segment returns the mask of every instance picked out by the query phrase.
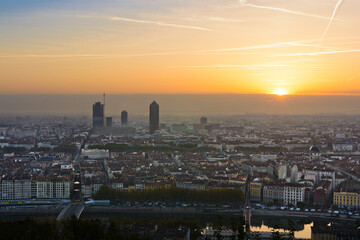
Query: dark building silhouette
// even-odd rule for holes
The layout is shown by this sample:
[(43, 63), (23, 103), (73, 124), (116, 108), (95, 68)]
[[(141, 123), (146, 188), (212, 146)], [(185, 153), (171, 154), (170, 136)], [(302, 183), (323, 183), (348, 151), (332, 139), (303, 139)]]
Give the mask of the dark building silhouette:
[(200, 122), (201, 125), (203, 125), (207, 124), (207, 118), (205, 117), (201, 117)]
[(128, 115), (127, 111), (122, 111), (121, 114), (121, 125), (127, 125), (128, 123)]
[(97, 103), (93, 104), (93, 126), (94, 128), (99, 127), (104, 127), (104, 104), (101, 104), (101, 102), (95, 102)]
[(159, 129), (159, 105), (154, 101), (150, 104), (149, 111), (149, 120), (150, 126), (149, 130), (151, 134), (155, 132), (155, 131)]
[(106, 127), (112, 127), (112, 117), (106, 117)]

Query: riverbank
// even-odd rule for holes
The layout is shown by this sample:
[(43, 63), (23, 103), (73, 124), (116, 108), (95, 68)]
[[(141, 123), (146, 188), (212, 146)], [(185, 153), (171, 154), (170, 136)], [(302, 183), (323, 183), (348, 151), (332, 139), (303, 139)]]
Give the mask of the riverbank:
[[(210, 215), (242, 215), (243, 213), (242, 209), (216, 208), (196, 208), (194, 207), (178, 208), (142, 207), (117, 207), (107, 206), (105, 207), (88, 207), (84, 209), (83, 214), (84, 217), (100, 216), (125, 215), (125, 216), (134, 214), (136, 215), (140, 214), (147, 215), (155, 214), (174, 215), (182, 215), (187, 214), (203, 216)], [(256, 209), (251, 211), (252, 216), (261, 217), (261, 216), (268, 217), (285, 217), (290, 218), (313, 219), (320, 219), (338, 221), (355, 221), (360, 219), (360, 216), (337, 215), (329, 213), (316, 212), (287, 211), (260, 209)], [(0, 210), (0, 218), (4, 219), (5, 218), (10, 217), (13, 219), (31, 217), (56, 217), (62, 209), (54, 208), (38, 208), (34, 209), (22, 209)]]

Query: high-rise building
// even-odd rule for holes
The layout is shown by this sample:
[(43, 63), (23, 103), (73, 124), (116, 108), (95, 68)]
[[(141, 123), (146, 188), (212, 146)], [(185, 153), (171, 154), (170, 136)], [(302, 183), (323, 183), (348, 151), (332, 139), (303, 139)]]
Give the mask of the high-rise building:
[(159, 129), (159, 105), (154, 101), (150, 104), (149, 111), (149, 121), (150, 125), (149, 129), (150, 133), (154, 133), (155, 131)]
[(112, 127), (112, 117), (106, 117), (106, 127)]
[(104, 127), (104, 104), (101, 104), (101, 102), (95, 102), (97, 103), (93, 104), (93, 126), (94, 128), (99, 127)]
[(126, 112), (125, 110), (121, 112), (121, 125), (127, 125), (128, 121), (128, 115), (127, 110)]
[(207, 124), (207, 118), (205, 117), (201, 117), (200, 122), (201, 125), (203, 125)]

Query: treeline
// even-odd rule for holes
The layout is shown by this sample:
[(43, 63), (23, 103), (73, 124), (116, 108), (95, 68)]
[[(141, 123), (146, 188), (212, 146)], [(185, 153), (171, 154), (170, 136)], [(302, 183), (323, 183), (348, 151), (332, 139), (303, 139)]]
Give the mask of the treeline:
[(215, 204), (236, 204), (244, 202), (244, 194), (242, 190), (238, 189), (223, 189), (201, 190), (194, 190), (178, 188), (174, 187), (167, 189), (159, 189), (140, 191), (129, 191), (127, 192), (112, 188), (111, 186), (102, 186), (98, 192), (93, 196), (94, 199), (99, 200), (109, 200), (113, 203), (122, 202), (155, 202), (174, 203), (178, 202), (191, 203), (196, 202), (200, 203)]
[(195, 144), (190, 143), (174, 145), (164, 146), (129, 146), (125, 144), (120, 144), (108, 143), (110, 144), (102, 145), (93, 145), (89, 146), (89, 149), (104, 149), (108, 150), (112, 152), (135, 152), (139, 151), (148, 152), (156, 151), (165, 152), (171, 152), (175, 151), (184, 152), (209, 152), (214, 151), (217, 149), (210, 147), (199, 147)]
[(34, 147), (30, 149), (30, 151), (35, 152), (47, 152), (47, 153), (51, 152), (52, 149), (49, 147)]
[(28, 150), (24, 147), (18, 147), (8, 146), (4, 146), (2, 150), (3, 150), (4, 153), (10, 153), (21, 154), (26, 152)]
[(76, 145), (60, 145), (58, 146), (53, 148), (53, 151), (57, 153), (64, 153), (75, 154), (78, 149)]
[[(78, 219), (73, 216), (72, 218), (59, 221), (53, 218), (32, 219), (28, 218), (24, 220), (9, 221), (3, 222), (0, 219), (0, 225), (1, 239), (8, 240), (26, 240), (30, 239), (43, 240), (117, 240), (143, 239), (159, 239), (162, 235), (163, 230), (169, 229), (174, 231), (180, 227), (185, 227), (190, 228), (192, 239), (195, 239), (200, 236), (200, 232), (202, 228), (199, 222), (195, 220), (173, 219), (159, 219), (148, 222), (137, 219), (113, 219), (109, 220), (91, 219)], [(140, 236), (139, 229), (145, 230)], [(156, 225), (158, 226), (158, 231), (153, 231)]]
[[(53, 150), (49, 147), (42, 147), (36, 148), (34, 147), (30, 149), (30, 151), (41, 152), (51, 152), (51, 151), (58, 153), (67, 153), (74, 154), (78, 150), (77, 146), (73, 145), (60, 145), (58, 146), (53, 148)], [(4, 153), (9, 153), (22, 154), (28, 152), (28, 150), (24, 147), (18, 147), (8, 146), (4, 146), (2, 149), (0, 148), (3, 152)]]
[(255, 147), (243, 147), (239, 146), (235, 147), (235, 150), (242, 151), (242, 152), (261, 153), (263, 152), (268, 153), (278, 153), (282, 151), (289, 151), (285, 148), (281, 147), (268, 147), (261, 145), (263, 146)]

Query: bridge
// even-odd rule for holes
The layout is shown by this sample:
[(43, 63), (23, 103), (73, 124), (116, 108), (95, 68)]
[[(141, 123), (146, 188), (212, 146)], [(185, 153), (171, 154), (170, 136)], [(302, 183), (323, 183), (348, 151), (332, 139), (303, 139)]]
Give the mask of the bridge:
[(68, 218), (74, 216), (79, 219), (85, 207), (85, 205), (82, 201), (81, 190), (81, 185), (82, 179), (80, 163), (81, 157), (81, 151), (84, 147), (88, 137), (82, 140), (81, 146), (79, 150), (77, 152), (73, 162), (74, 164), (73, 186), (72, 192), (73, 194), (73, 201), (62, 210), (59, 214), (56, 220), (60, 220)]
[(60, 220), (72, 217), (73, 216), (74, 216), (79, 219), (85, 207), (86, 206), (82, 203), (78, 204), (71, 203), (73, 204), (71, 204), (67, 206), (61, 211), (56, 219), (56, 220)]
[(252, 178), (251, 173), (249, 173), (245, 183), (245, 199), (246, 203), (244, 207), (244, 217), (245, 219), (246, 227), (245, 231), (248, 233), (250, 233), (251, 217), (250, 197), (250, 192), (251, 176)]

